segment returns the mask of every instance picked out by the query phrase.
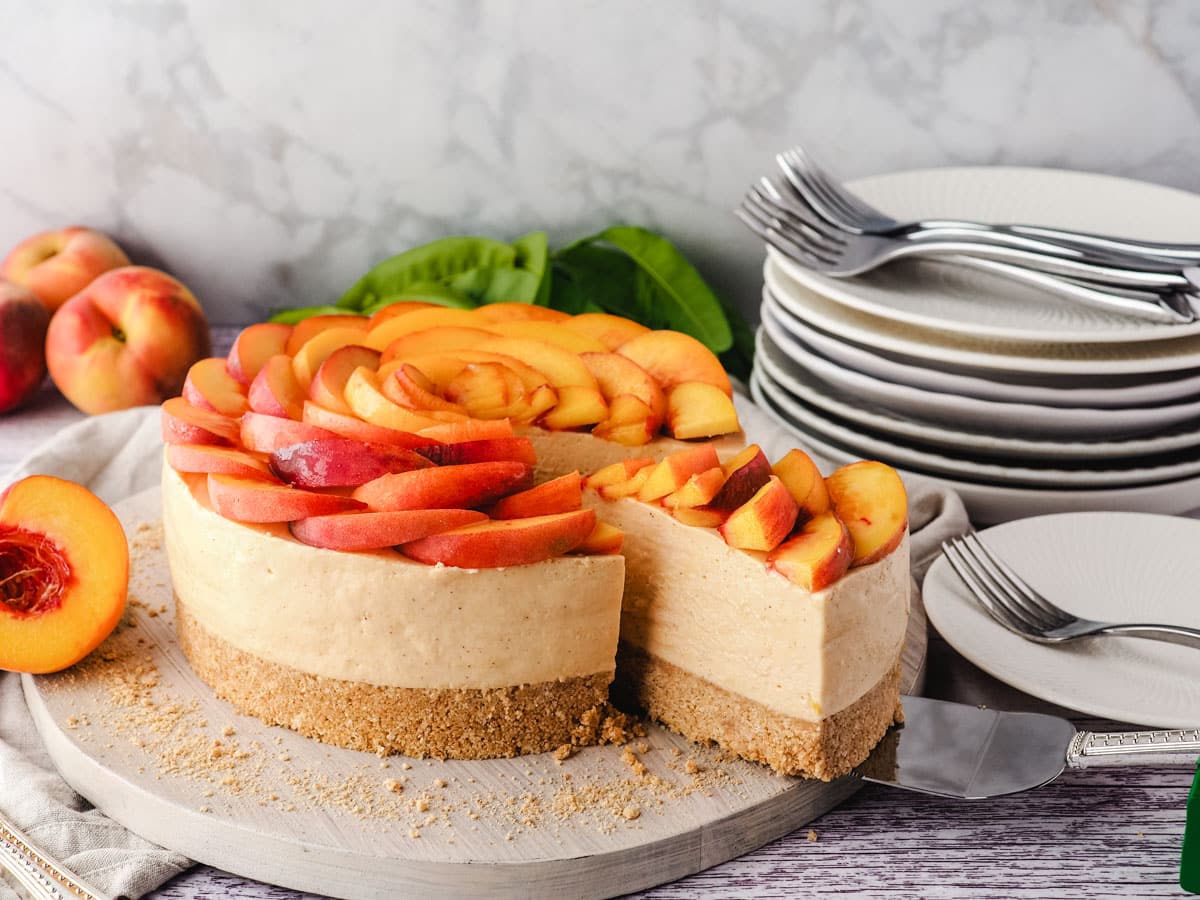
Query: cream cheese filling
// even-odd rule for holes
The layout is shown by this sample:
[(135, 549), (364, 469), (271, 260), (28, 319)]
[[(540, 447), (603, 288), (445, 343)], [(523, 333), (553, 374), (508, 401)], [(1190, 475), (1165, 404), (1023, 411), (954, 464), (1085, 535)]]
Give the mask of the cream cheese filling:
[(293, 539), (286, 525), (245, 525), (227, 520), (210, 509), (204, 476), (182, 476), (164, 462), (162, 490), (165, 543), (176, 594), (205, 628), (239, 649), (310, 674), (386, 686), (484, 689), (545, 682), (614, 671), (625, 563), (621, 556), (566, 556), (531, 565), (476, 570), (419, 564), (390, 551), (349, 553), (310, 547)]
[(907, 534), (899, 547), (880, 562), (852, 570), (824, 591), (810, 593), (764, 567), (765, 555), (730, 548), (715, 530), (683, 525), (662, 508), (630, 499), (606, 502), (588, 490), (585, 501), (602, 519), (625, 531), (626, 581), (620, 640), (779, 713), (815, 722), (841, 711), (874, 687), (895, 664), (903, 644), (909, 609), (909, 550)]

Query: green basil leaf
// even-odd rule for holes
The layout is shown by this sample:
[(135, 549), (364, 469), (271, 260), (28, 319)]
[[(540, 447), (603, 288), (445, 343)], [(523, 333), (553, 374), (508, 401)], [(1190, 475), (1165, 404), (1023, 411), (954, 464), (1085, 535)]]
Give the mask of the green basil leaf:
[(510, 268), (496, 268), (484, 266), (463, 272), (450, 279), (447, 284), (454, 290), (470, 298), (479, 305), (502, 302), (532, 303), (537, 295), (540, 277), (522, 269)]
[(554, 255), (552, 267), (553, 279), (550, 303), (551, 307), (570, 314), (605, 311), (642, 321), (642, 313), (636, 302), (638, 267), (628, 256), (610, 248), (584, 244), (576, 244)]
[(538, 231), (523, 236), (514, 241), (513, 247), (516, 252), (516, 265), (537, 278), (537, 288), (534, 298), (530, 301), (536, 305), (546, 306), (549, 302), (551, 287), (551, 279), (549, 271), (549, 253), (546, 232)]
[(274, 311), (267, 321), (275, 323), (295, 324), (305, 319), (319, 315), (335, 314), (340, 315), (352, 314), (354, 312), (337, 306), (322, 305), (316, 306), (291, 308)]
[(385, 297), (365, 308), (363, 312), (368, 315), (372, 315), (379, 310), (394, 303), (409, 301), (429, 303), (452, 308), (465, 309), (473, 309), (477, 306), (470, 298), (453, 289), (440, 284), (420, 283), (411, 286), (401, 293)]
[(500, 269), (513, 267), (517, 254), (512, 246), (495, 240), (478, 237), (450, 237), (417, 247), (383, 261), (375, 266), (348, 290), (337, 303), (338, 307), (361, 310), (378, 302), (383, 298), (400, 294), (411, 286), (425, 283), (446, 284), (456, 276), (473, 269), (486, 268)]
[(722, 353), (732, 346), (733, 338), (728, 321), (719, 301), (698, 272), (676, 247), (665, 238), (646, 229), (635, 226), (615, 226), (600, 232), (595, 238), (609, 243), (628, 254), (646, 275), (654, 288), (645, 287), (646, 297), (652, 300), (672, 328), (693, 335), (715, 353)]

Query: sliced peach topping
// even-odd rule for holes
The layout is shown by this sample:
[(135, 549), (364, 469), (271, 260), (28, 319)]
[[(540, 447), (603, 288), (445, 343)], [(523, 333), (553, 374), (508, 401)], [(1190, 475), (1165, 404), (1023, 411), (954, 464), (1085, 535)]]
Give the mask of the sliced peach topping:
[(682, 382), (671, 387), (667, 394), (666, 420), (669, 431), (675, 438), (683, 440), (712, 437), (737, 432), (740, 428), (738, 416), (732, 400), (721, 388), (705, 382)]
[(830, 509), (830, 502), (825, 482), (815, 464), (807, 454), (798, 449), (792, 449), (772, 467), (772, 471), (786, 486), (798, 505), (802, 519), (812, 518)]
[(486, 520), (488, 516), (474, 510), (454, 509), (436, 509), (432, 510), (407, 510), (372, 512), (353, 512), (314, 516), (292, 522), (290, 527), (293, 535), (299, 540), (312, 546), (342, 551), (363, 551), (392, 547), (466, 525)]
[(440, 442), (434, 437), (376, 425), (363, 421), (355, 416), (348, 415), (324, 408), (312, 402), (305, 402), (302, 415), (302, 421), (336, 435), (361, 441), (388, 444), (412, 449), (430, 446)]
[(279, 323), (258, 323), (243, 329), (234, 341), (226, 361), (226, 369), (233, 378), (243, 385), (249, 385), (269, 358), (286, 352), (287, 344), (294, 328), (290, 325)]
[(436, 327), (447, 326), (469, 328), (478, 328), (480, 324), (479, 320), (472, 311), (439, 307), (413, 311), (387, 320), (375, 326), (368, 332), (366, 345), (381, 351), (385, 350), (392, 342), (405, 335)]
[(214, 411), (194, 407), (181, 397), (168, 398), (162, 405), (162, 436), (165, 443), (235, 445), (239, 443), (240, 427), (238, 420), (220, 414)]
[(836, 581), (849, 569), (854, 556), (854, 544), (848, 529), (832, 512), (827, 511), (807, 521), (787, 540), (771, 551), (767, 558), (767, 567), (781, 574), (790, 581), (809, 591), (820, 591)]
[(575, 471), (543, 483), (527, 490), (508, 495), (497, 502), (489, 511), (491, 517), (498, 519), (524, 518), (573, 511), (582, 508), (582, 487), (580, 473)]
[(727, 477), (718, 494), (714, 497), (709, 505), (718, 510), (728, 513), (745, 503), (768, 481), (772, 473), (770, 465), (759, 445), (751, 444), (723, 464), (722, 467)]
[(603, 486), (619, 484), (628, 481), (641, 470), (655, 465), (655, 460), (648, 457), (640, 457), (619, 461), (606, 466), (585, 477), (583, 481), (584, 487), (597, 490)]
[(592, 531), (582, 543), (575, 547), (572, 553), (591, 555), (611, 555), (619, 553), (622, 549), (624, 534), (621, 530), (605, 522), (597, 521)]
[(430, 467), (434, 464), (427, 458), (414, 450), (392, 445), (368, 443), (341, 437), (330, 437), (279, 447), (270, 456), (270, 469), (281, 478), (296, 487), (307, 488), (356, 487), (386, 474)]
[(796, 522), (799, 510), (791, 494), (777, 476), (772, 476), (768, 482), (746, 503), (732, 512), (720, 528), (721, 535), (730, 546), (743, 550), (770, 551), (786, 539)]
[(439, 308), (437, 304), (418, 301), (398, 301), (383, 307), (370, 316), (368, 322), (368, 330), (373, 328), (393, 318), (423, 309), (430, 309)]
[(421, 430), (418, 435), (445, 443), (458, 443), (468, 441), (514, 437), (514, 431), (511, 423), (508, 419), (486, 420), (478, 420), (470, 419), (462, 422), (436, 424)]
[[(357, 416), (372, 424), (404, 431), (414, 432), (438, 424), (438, 420), (428, 416), (422, 416), (393, 402), (382, 393), (376, 374), (366, 367), (360, 367), (351, 374), (344, 390), (345, 400)], [(401, 321), (404, 317), (392, 321)], [(411, 315), (422, 314), (418, 312)]]
[(501, 302), (484, 305), (474, 310), (474, 314), (481, 320), (486, 322), (537, 321), (556, 323), (565, 323), (571, 319), (570, 315), (561, 311), (533, 304), (513, 302)]
[(209, 498), (214, 510), (224, 518), (247, 523), (282, 523), (317, 515), (324, 515), (364, 508), (364, 503), (351, 498), (302, 490), (286, 485), (227, 475), (212, 473), (207, 476)]
[(707, 506), (705, 507), (678, 507), (670, 511), (673, 517), (682, 523), (693, 527), (718, 528), (725, 522), (728, 513)]
[(289, 356), (295, 356), (310, 339), (320, 332), (334, 328), (355, 328), (365, 332), (369, 325), (369, 319), (363, 316), (351, 314), (331, 314), (311, 317), (296, 324), (293, 328), (283, 352)]
[(640, 500), (647, 501), (657, 500), (682, 487), (691, 476), (715, 468), (720, 469), (720, 463), (713, 445), (706, 443), (669, 455), (653, 468), (638, 495)]
[(265, 361), (249, 388), (249, 407), (252, 411), (266, 415), (297, 419), (301, 419), (306, 393), (295, 376), (290, 357), (279, 353)]
[(437, 385), (418, 368), (408, 363), (401, 363), (391, 374), (381, 379), (381, 387), (384, 394), (398, 405), (416, 411), (443, 412), (452, 412), (462, 416), (470, 416), (467, 408), (458, 403), (443, 398), (436, 393)]
[(384, 475), (357, 488), (352, 495), (373, 510), (463, 508), (483, 506), (517, 490), (525, 490), (532, 478), (532, 467), (523, 463), (508, 461), (492, 461), (450, 466), (442, 466)]
[(575, 354), (581, 354), (587, 352), (604, 352), (607, 348), (598, 340), (580, 332), (566, 328), (560, 324), (543, 321), (508, 321), (491, 324), (489, 328), (497, 334), (508, 337), (527, 338), (553, 344)]
[(571, 317), (562, 323), (563, 327), (585, 334), (597, 340), (608, 350), (614, 351), (625, 343), (650, 331), (648, 327), (629, 319), (605, 313), (585, 313)]
[(663, 505), (670, 509), (681, 507), (698, 507), (708, 505), (718, 493), (727, 478), (721, 467), (717, 466), (701, 472), (692, 474), (683, 485), (662, 498)]
[(892, 552), (902, 541), (908, 525), (907, 496), (903, 482), (893, 468), (881, 462), (861, 461), (840, 467), (825, 480), (833, 510), (848, 528), (854, 544), (853, 566), (862, 566), (878, 561)]
[(336, 348), (320, 365), (308, 386), (308, 397), (316, 403), (326, 408), (345, 414), (352, 414), (353, 411), (345, 399), (345, 386), (353, 372), (360, 367), (373, 370), (379, 365), (380, 357), (379, 352), (360, 345), (352, 344)]
[(72, 482), (49, 476), (36, 475), (20, 480), (7, 489), (0, 500), (0, 669), (32, 673), (56, 672), (81, 660), (101, 643), (116, 626), (124, 610), (128, 586), (129, 564), (128, 546), (122, 526), (111, 510), (90, 491)]
[(272, 481), (277, 480), (265, 460), (242, 450), (203, 444), (168, 444), (166, 450), (166, 460), (177, 472), (205, 474), (212, 472)]
[(388, 345), (383, 352), (383, 361), (427, 354), (442, 354), (461, 349), (468, 349), (496, 336), (494, 332), (478, 327), (452, 326), (447, 325), (430, 328), (402, 335)]
[(335, 350), (350, 346), (363, 346), (366, 332), (360, 328), (335, 327), (324, 330), (315, 335), (298, 350), (291, 360), (298, 381), (306, 394), (320, 366)]
[(718, 387), (728, 396), (732, 396), (732, 388), (728, 376), (717, 357), (699, 341), (683, 333), (667, 330), (656, 330), (636, 337), (621, 345), (616, 352), (631, 359), (653, 376), (665, 390), (683, 382), (704, 382)]
[(438, 465), (449, 466), (480, 462), (501, 461), (519, 462), (532, 467), (536, 464), (536, 455), (531, 441), (524, 437), (506, 437), (504, 438), (489, 438), (440, 444), (418, 450), (424, 455)]
[(647, 482), (656, 467), (652, 464), (638, 470), (626, 480), (600, 485), (596, 488), (599, 495), (606, 500), (614, 500), (629, 497), (637, 497)]
[(562, 555), (578, 547), (593, 531), (596, 519), (593, 510), (582, 510), (538, 517), (480, 522), (404, 544), (400, 550), (409, 557), (428, 564), (441, 564), (466, 568), (492, 568), (536, 563)]
[(307, 441), (334, 438), (338, 436), (317, 426), (289, 419), (252, 412), (248, 412), (241, 418), (240, 442), (245, 449), (254, 452), (268, 454), (282, 447)]
[(207, 358), (198, 361), (189, 369), (182, 390), (182, 396), (192, 405), (213, 410), (230, 417), (237, 417), (247, 410), (246, 388), (227, 372), (225, 358)]

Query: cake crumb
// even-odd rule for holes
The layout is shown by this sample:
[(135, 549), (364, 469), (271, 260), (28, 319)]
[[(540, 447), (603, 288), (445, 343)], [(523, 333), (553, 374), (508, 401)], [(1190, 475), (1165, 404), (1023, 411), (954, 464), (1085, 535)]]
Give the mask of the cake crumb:
[(232, 725), (227, 724), (223, 728), (221, 732), (224, 737), (230, 737), (235, 734), (235, 730)]
[(557, 765), (560, 765), (573, 754), (573, 748), (571, 744), (561, 744), (553, 753), (553, 757)]
[(433, 780), (433, 787), (439, 789), (447, 787), (447, 782), (440, 778)]
[(625, 747), (622, 753), (622, 760), (638, 777), (644, 777), (648, 771), (644, 764), (638, 758), (634, 752), (629, 748)]
[(807, 840), (810, 842), (818, 842), (818, 834), (814, 829), (809, 829), (807, 833)]
[(413, 768), (411, 764), (407, 762), (405, 762), (401, 764), (401, 768), (405, 770), (410, 770)]
[(685, 764), (685, 771), (689, 774), (694, 775), (705, 771), (704, 767), (696, 762), (694, 759), (688, 759)]
[(639, 807), (632, 805), (627, 805), (622, 809), (621, 814), (624, 819), (631, 821), (640, 817), (641, 811)]
[(399, 794), (403, 792), (403, 785), (397, 779), (388, 779), (383, 783), (385, 789), (393, 793)]
[(414, 827), (410, 830), (409, 834), (410, 838), (419, 839), (421, 836), (420, 830)]

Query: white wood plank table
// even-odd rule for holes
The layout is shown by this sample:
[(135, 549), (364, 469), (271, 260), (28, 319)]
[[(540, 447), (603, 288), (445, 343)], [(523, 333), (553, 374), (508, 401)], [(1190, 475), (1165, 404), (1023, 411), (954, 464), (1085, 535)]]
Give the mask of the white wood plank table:
[[(804, 828), (755, 852), (680, 881), (637, 895), (658, 900), (689, 898), (781, 898), (847, 896), (893, 900), (904, 898), (965, 898), (1160, 897), (1185, 896), (1176, 883), (1190, 773), (1182, 769), (1145, 769), (1067, 771), (1057, 782), (1038, 791), (984, 803), (957, 803), (868, 785), (846, 803), (813, 823), (815, 842)], [(1087, 719), (1026, 696), (982, 673), (932, 633), (930, 642), (926, 694), (937, 698), (1065, 715), (1084, 728), (1117, 728), (1118, 724)], [(82, 417), (48, 386), (29, 407), (0, 418), (0, 474), (61, 428)], [(250, 881), (209, 867), (195, 867), (151, 895), (155, 898), (301, 898), (303, 894)], [(214, 328), (215, 352), (225, 351), (237, 329)]]

